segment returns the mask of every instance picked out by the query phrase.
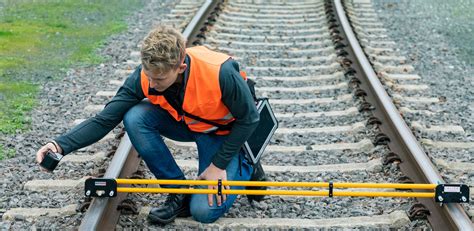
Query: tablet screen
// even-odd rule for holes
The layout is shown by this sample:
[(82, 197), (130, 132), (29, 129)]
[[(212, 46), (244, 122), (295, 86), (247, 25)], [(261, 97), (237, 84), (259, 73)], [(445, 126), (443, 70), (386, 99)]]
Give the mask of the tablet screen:
[(277, 126), (277, 122), (268, 104), (268, 101), (265, 100), (262, 104), (260, 104), (258, 109), (260, 114), (260, 119), (259, 123), (257, 127), (253, 133), (249, 138), (247, 142), (249, 150), (248, 151), (254, 161), (258, 159), (260, 154), (263, 153), (265, 147), (268, 143)]

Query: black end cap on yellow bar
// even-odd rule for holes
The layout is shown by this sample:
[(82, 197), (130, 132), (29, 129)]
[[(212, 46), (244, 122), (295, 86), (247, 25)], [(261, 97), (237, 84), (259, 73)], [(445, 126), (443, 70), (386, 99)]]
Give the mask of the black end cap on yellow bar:
[(85, 184), (85, 189), (84, 187), (86, 197), (115, 197), (117, 194), (117, 184), (115, 179), (109, 178), (88, 178), (90, 179), (86, 179)]
[(461, 184), (441, 184), (436, 186), (435, 195), (435, 201), (441, 203), (469, 203), (470, 194), (469, 193), (469, 188), (467, 185)]

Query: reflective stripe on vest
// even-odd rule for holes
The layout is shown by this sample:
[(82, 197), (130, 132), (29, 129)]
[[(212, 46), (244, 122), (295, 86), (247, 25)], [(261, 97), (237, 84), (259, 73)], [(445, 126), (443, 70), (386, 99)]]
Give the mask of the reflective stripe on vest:
[[(235, 119), (221, 100), (221, 92), (219, 82), (219, 73), (221, 65), (231, 56), (209, 50), (202, 46), (195, 46), (197, 47), (187, 48), (186, 52), (190, 58), (190, 65), (189, 74), (184, 95), (182, 109), (188, 113), (210, 121), (225, 125), (235, 120)], [(141, 85), (144, 95), (149, 99), (152, 104), (158, 105), (169, 112), (173, 118), (178, 121), (184, 119), (185, 122), (192, 131), (204, 133), (216, 132), (216, 134), (222, 135), (230, 133), (228, 131), (217, 131), (218, 127), (180, 115), (167, 101), (163, 95), (151, 95), (148, 93), (149, 87), (149, 82), (147, 77), (142, 69), (141, 76)]]

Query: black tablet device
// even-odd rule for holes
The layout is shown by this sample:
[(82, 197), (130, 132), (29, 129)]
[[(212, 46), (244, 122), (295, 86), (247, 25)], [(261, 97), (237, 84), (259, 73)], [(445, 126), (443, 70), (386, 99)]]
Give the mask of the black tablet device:
[(246, 153), (255, 165), (258, 162), (265, 149), (276, 130), (278, 126), (278, 122), (273, 112), (267, 99), (263, 99), (258, 101), (257, 105), (257, 109), (260, 115), (260, 119), (259, 123), (257, 127), (248, 140), (244, 144), (243, 148)]

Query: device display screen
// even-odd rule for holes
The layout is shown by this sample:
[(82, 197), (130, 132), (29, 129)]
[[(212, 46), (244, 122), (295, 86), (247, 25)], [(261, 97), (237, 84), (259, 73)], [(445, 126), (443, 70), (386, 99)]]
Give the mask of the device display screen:
[(273, 120), (269, 110), (269, 107), (266, 106), (265, 105), (260, 113), (260, 120), (259, 124), (256, 129), (247, 141), (253, 155), (255, 159), (256, 158), (262, 148), (263, 144), (264, 145), (267, 138), (270, 134), (275, 125), (274, 120)]

